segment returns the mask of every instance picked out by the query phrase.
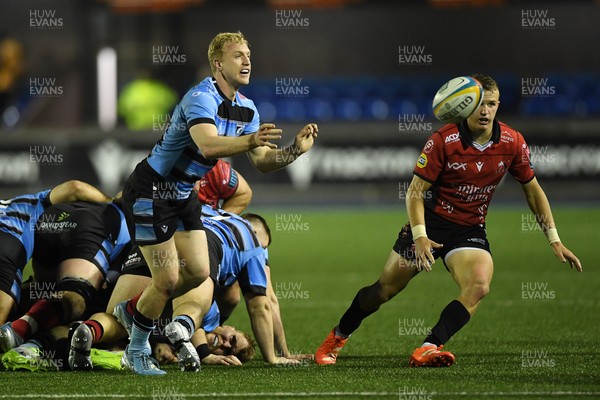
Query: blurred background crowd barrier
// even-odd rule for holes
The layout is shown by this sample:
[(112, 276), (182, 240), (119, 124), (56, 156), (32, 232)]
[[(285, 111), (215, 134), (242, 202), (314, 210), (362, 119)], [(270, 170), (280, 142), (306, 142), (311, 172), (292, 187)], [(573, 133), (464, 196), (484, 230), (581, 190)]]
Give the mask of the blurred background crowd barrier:
[[(344, 0), (211, 1), (179, 0), (26, 0), (8, 0), (0, 3), (0, 199), (48, 187), (68, 179), (83, 179), (113, 195), (167, 127), (172, 108), (192, 85), (209, 75), (207, 48), (212, 36), (221, 31), (242, 31), (250, 42), (252, 54), (252, 83), (240, 91), (256, 103), (263, 120), (284, 127), (286, 144), (307, 121), (319, 122), (321, 134), (315, 148), (287, 169), (266, 176), (255, 172), (244, 155), (231, 160), (253, 186), (256, 205), (332, 204), (391, 205), (402, 202), (417, 157), (428, 136), (441, 125), (431, 117), (431, 99), (441, 84), (455, 76), (478, 72), (492, 75), (501, 88), (500, 119), (522, 132), (530, 145), (537, 174), (552, 200), (596, 204), (600, 198), (600, 56), (594, 42), (600, 35), (600, 1), (545, 2), (501, 1), (419, 1), (397, 2)], [(508, 179), (499, 193), (500, 201), (521, 200), (519, 187)]]

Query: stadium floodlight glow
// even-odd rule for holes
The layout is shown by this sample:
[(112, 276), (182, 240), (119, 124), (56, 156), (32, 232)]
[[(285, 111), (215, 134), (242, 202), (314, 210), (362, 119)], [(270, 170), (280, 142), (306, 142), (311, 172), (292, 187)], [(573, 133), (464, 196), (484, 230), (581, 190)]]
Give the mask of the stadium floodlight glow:
[(97, 57), (97, 66), (98, 122), (102, 130), (109, 131), (115, 127), (117, 122), (117, 58), (116, 51), (112, 48), (106, 47), (99, 50)]

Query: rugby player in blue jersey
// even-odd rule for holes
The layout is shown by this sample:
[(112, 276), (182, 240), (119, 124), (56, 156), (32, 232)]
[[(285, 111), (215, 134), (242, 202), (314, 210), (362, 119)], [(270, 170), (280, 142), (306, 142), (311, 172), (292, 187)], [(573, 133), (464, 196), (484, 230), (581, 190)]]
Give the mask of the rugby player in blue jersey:
[[(75, 180), (71, 180), (58, 185), (52, 189), (43, 191), (33, 194), (22, 195), (8, 200), (0, 200), (0, 324), (5, 324), (19, 302), (23, 269), (33, 254), (34, 242), (34, 228), (37, 220), (47, 207), (53, 204), (76, 201), (108, 202), (112, 199), (89, 184)], [(0, 331), (0, 341), (2, 341), (7, 332), (4, 325)]]
[[(0, 353), (20, 345), (38, 331), (44, 332), (54, 327), (79, 319), (93, 302), (97, 292), (104, 284), (111, 265), (120, 265), (119, 258), (128, 255), (130, 239), (123, 213), (115, 203), (81, 202), (72, 202), (50, 206), (46, 209), (35, 226), (34, 243), (32, 262), (35, 280), (30, 297), (33, 303), (30, 308), (24, 315), (1, 328), (0, 343)], [(36, 285), (43, 289), (35, 289)]]
[[(293, 144), (280, 149), (271, 141), (281, 139), (281, 131), (272, 124), (259, 125), (259, 115), (252, 101), (238, 92), (239, 87), (248, 84), (251, 72), (250, 51), (246, 39), (239, 33), (219, 33), (209, 45), (208, 56), (213, 76), (209, 77), (190, 89), (173, 111), (169, 126), (148, 157), (137, 166), (127, 181), (123, 190), (123, 206), (133, 243), (138, 245), (151, 268), (153, 280), (137, 302), (130, 344), (124, 353), (123, 362), (137, 374), (160, 375), (166, 373), (153, 366), (148, 351), (148, 338), (153, 327), (153, 320), (160, 316), (168, 300), (183, 294), (202, 283), (209, 276), (209, 264), (206, 238), (200, 218), (200, 207), (192, 191), (194, 184), (214, 166), (219, 158), (247, 153), (257, 169), (265, 173), (285, 166), (311, 148), (318, 131), (316, 124), (307, 124), (296, 136)], [(198, 322), (189, 317), (181, 326), (181, 340), (188, 341)]]

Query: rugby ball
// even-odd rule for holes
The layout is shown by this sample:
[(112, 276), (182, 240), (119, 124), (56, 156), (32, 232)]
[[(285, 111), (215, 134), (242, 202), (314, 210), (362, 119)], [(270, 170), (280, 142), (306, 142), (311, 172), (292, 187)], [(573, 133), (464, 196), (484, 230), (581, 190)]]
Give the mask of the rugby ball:
[(457, 123), (469, 117), (481, 104), (483, 97), (483, 89), (479, 81), (471, 77), (465, 76), (461, 76), (452, 79), (444, 84), (437, 92), (433, 100), (432, 107), (433, 113), (438, 120), (445, 123)]

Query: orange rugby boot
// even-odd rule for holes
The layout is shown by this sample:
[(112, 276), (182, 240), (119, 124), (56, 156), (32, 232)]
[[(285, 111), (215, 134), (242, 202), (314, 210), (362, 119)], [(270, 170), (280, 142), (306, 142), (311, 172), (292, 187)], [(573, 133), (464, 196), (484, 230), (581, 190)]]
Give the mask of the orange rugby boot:
[(409, 364), (412, 367), (448, 367), (454, 364), (455, 358), (453, 354), (447, 351), (441, 351), (444, 345), (437, 347), (434, 345), (429, 345), (415, 349), (410, 359)]
[(317, 350), (315, 356), (315, 362), (320, 365), (328, 365), (336, 363), (337, 357), (342, 348), (345, 344), (347, 342), (348, 338), (345, 339), (339, 336), (335, 336), (335, 328), (330, 331), (330, 332), (324, 341)]

